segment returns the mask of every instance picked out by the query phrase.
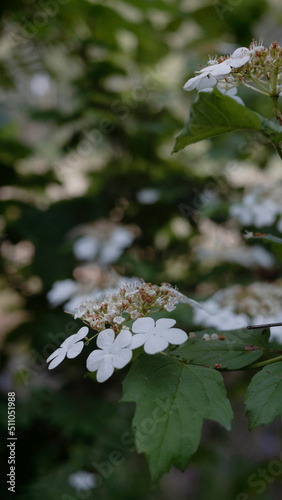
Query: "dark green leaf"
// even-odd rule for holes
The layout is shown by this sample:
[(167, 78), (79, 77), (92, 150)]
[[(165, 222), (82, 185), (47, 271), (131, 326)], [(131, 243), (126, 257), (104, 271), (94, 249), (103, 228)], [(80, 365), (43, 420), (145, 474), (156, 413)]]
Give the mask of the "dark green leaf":
[(218, 334), (223, 335), (226, 339), (214, 341), (207, 341), (202, 339), (204, 333), (208, 333), (207, 330), (201, 332), (197, 332), (197, 338), (188, 340), (187, 342), (173, 351), (173, 355), (179, 356), (187, 362), (193, 364), (205, 366), (213, 369), (215, 364), (220, 364), (222, 369), (235, 370), (240, 369), (258, 360), (263, 355), (263, 348), (267, 348), (269, 333), (262, 334), (263, 330), (253, 330), (242, 329), (224, 332), (217, 332)]
[(249, 427), (250, 429), (258, 425), (271, 423), (282, 411), (282, 362), (279, 362), (266, 366), (258, 373), (254, 376), (248, 388), (246, 398), (246, 412), (249, 419)]
[(217, 371), (198, 366), (186, 365), (170, 357), (162, 355), (150, 356), (141, 354), (136, 360), (124, 382), (124, 393), (121, 401), (133, 401), (137, 403), (133, 424), (136, 428), (136, 444), (138, 452), (145, 452), (153, 480), (158, 480), (173, 464), (183, 471), (199, 445), (202, 425), (205, 418), (217, 421), (229, 430), (232, 417), (232, 410), (228, 400), (221, 375)]
[(225, 133), (244, 129), (259, 132), (273, 142), (275, 146), (281, 149), (279, 145), (282, 139), (282, 128), (274, 123), (264, 118), (258, 114), (239, 104), (235, 100), (223, 95), (216, 89), (211, 93), (200, 92), (191, 108), (190, 117), (183, 130), (177, 137), (173, 152), (177, 152), (187, 146), (205, 139), (217, 136)]

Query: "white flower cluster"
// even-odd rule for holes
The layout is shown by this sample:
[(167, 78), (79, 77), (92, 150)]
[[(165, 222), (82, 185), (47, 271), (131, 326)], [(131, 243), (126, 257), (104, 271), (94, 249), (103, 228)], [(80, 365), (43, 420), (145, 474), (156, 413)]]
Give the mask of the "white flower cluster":
[[(90, 338), (87, 337), (88, 327), (83, 327), (75, 334), (66, 339), (57, 350), (48, 357), (47, 362), (50, 362), (49, 369), (53, 369), (61, 363), (65, 357), (73, 358), (80, 354), (84, 345), (82, 338), (88, 343), (97, 335), (97, 348), (88, 356), (86, 365), (88, 370), (92, 372), (97, 371), (97, 382), (105, 382), (113, 373), (115, 368), (120, 369), (127, 365), (132, 357), (132, 351), (142, 346), (147, 354), (155, 354), (167, 348), (169, 344), (179, 345), (185, 342), (188, 338), (187, 334), (182, 330), (174, 327), (176, 320), (168, 318), (159, 319), (155, 322), (153, 318), (146, 316), (153, 310), (173, 310), (177, 303), (190, 301), (169, 284), (164, 283), (160, 286), (140, 281), (136, 283), (122, 287), (117, 294), (109, 294), (104, 301), (89, 301), (81, 305), (75, 312), (75, 318), (81, 318), (99, 333)], [(132, 325), (131, 330), (122, 324), (129, 320), (135, 320)]]
[(243, 197), (241, 204), (233, 204), (230, 208), (230, 215), (238, 219), (244, 226), (252, 225), (261, 228), (261, 227), (273, 225), (278, 218), (279, 218), (277, 225), (278, 230), (282, 232), (282, 187), (280, 184), (277, 186), (257, 186)]
[(99, 349), (93, 351), (89, 356), (87, 360), (87, 369), (92, 372), (97, 371), (97, 382), (105, 382), (113, 373), (115, 368), (121, 369), (129, 363), (132, 357), (132, 350), (144, 345), (144, 351), (148, 354), (155, 354), (162, 351), (168, 347), (169, 343), (179, 345), (183, 343), (187, 340), (188, 336), (183, 330), (176, 328), (172, 328), (176, 322), (172, 319), (165, 318), (155, 321), (150, 317), (140, 318), (133, 323), (132, 328), (133, 336), (129, 329), (124, 329), (116, 336), (112, 329), (107, 329), (99, 333), (97, 340), (97, 345)]
[(86, 264), (88, 265), (78, 266), (73, 273), (75, 279), (68, 279), (57, 281), (54, 284), (47, 294), (47, 298), (49, 303), (52, 307), (56, 307), (61, 304), (64, 304), (64, 309), (71, 313), (83, 302), (87, 300), (100, 300), (110, 293), (117, 293), (121, 286), (134, 282), (136, 282), (137, 278), (132, 278), (122, 277), (118, 275), (112, 269), (102, 268), (94, 264)]
[(245, 65), (250, 59), (251, 55), (250, 50), (244, 47), (242, 47), (235, 50), (232, 55), (228, 58), (212, 59), (208, 62), (208, 67), (202, 68), (198, 73), (197, 71), (198, 75), (188, 80), (184, 86), (184, 90), (189, 91), (196, 89), (199, 91), (216, 86), (219, 81), (225, 82), (225, 78), (231, 73), (233, 69), (239, 68)]
[[(123, 327), (118, 335), (113, 329), (108, 328), (100, 332), (97, 337), (97, 348), (88, 356), (86, 365), (88, 370), (92, 372), (97, 371), (97, 382), (103, 382), (110, 378), (113, 373), (115, 368), (120, 369), (126, 366), (130, 361), (132, 357), (132, 350), (144, 346), (144, 351), (148, 354), (155, 354), (162, 351), (167, 348), (169, 344), (179, 345), (185, 342), (189, 338), (183, 330), (173, 327), (177, 321), (167, 318), (160, 319), (155, 322), (152, 317), (138, 318), (132, 325), (132, 332), (127, 328)], [(51, 362), (48, 369), (53, 369), (61, 363), (65, 357), (73, 358), (80, 354), (84, 344), (80, 341), (84, 338), (87, 340), (88, 327), (82, 327), (78, 332), (65, 340), (57, 350), (48, 357), (47, 362)]]
[[(273, 42), (268, 49), (263, 46), (261, 39), (258, 43), (254, 41), (248, 47), (241, 47), (237, 49), (228, 57), (224, 56), (209, 60), (208, 66), (196, 72), (196, 76), (188, 80), (184, 86), (184, 90), (188, 91), (195, 90), (209, 92), (215, 87), (241, 104), (243, 104), (242, 100), (236, 96), (237, 86), (244, 85), (256, 91), (265, 95), (275, 96), (282, 95), (282, 53), (281, 48), (277, 42)], [(253, 84), (257, 85), (254, 88)]]
[(117, 261), (124, 251), (125, 249), (129, 247), (140, 232), (139, 227), (132, 225), (125, 225), (102, 219), (97, 219), (94, 223), (77, 226), (70, 231), (69, 237), (75, 238), (73, 249), (75, 257), (80, 260), (89, 262), (94, 261), (103, 266), (109, 265)]
[(215, 265), (215, 263), (224, 262), (236, 263), (249, 269), (260, 267), (266, 269), (270, 269), (274, 267), (275, 263), (275, 259), (269, 252), (259, 245), (246, 246), (243, 238), (238, 229), (222, 224), (217, 224), (212, 221), (207, 219), (199, 220), (198, 226), (200, 233), (191, 244), (192, 248), (195, 253), (197, 259), (206, 267)]
[(135, 237), (134, 232), (124, 227), (120, 227), (118, 226), (113, 228), (111, 232), (107, 236), (107, 238), (102, 239), (100, 234), (100, 238), (93, 234), (88, 234), (79, 238), (75, 241), (73, 249), (75, 257), (80, 260), (92, 261), (95, 260), (102, 265), (108, 265), (117, 261), (125, 249), (131, 245)]
[[(82, 303), (79, 307), (75, 309), (74, 318), (79, 318), (86, 322), (95, 330), (99, 331), (104, 330), (106, 326), (111, 326), (115, 332), (120, 331), (120, 326), (126, 320), (135, 320), (144, 316), (152, 312), (152, 310), (160, 310), (164, 309), (169, 312), (173, 311), (178, 303), (187, 301), (186, 297), (180, 293), (169, 284), (164, 283), (160, 286), (145, 283), (140, 281), (127, 285), (121, 287), (118, 293), (109, 293), (103, 301), (91, 300)], [(127, 319), (122, 315), (127, 313)]]
[[(256, 282), (248, 286), (235, 285), (221, 290), (217, 292), (210, 298), (201, 304), (204, 308), (194, 308), (194, 323), (210, 327), (214, 327), (219, 330), (227, 330), (244, 327), (250, 324), (261, 324), (278, 322), (282, 322), (282, 283), (278, 281), (273, 283)], [(271, 328), (271, 340), (281, 341), (282, 328)]]
[(48, 301), (52, 307), (56, 307), (60, 304), (67, 302), (64, 308), (69, 312), (73, 312), (76, 307), (80, 305), (83, 301), (92, 299), (101, 300), (104, 295), (110, 292), (114, 293), (117, 292), (122, 284), (132, 282), (133, 278), (122, 278), (118, 276), (112, 268), (111, 265), (119, 259), (125, 249), (129, 247), (140, 232), (139, 227), (132, 225), (123, 225), (113, 222), (107, 220), (99, 219), (92, 224), (88, 224), (75, 227), (69, 232), (68, 237), (75, 238), (73, 249), (74, 254), (77, 259), (84, 262), (73, 270), (74, 279), (67, 279), (55, 282), (47, 294)]
[(88, 491), (94, 488), (97, 482), (97, 480), (95, 474), (80, 470), (74, 473), (73, 473), (68, 476), (68, 483), (74, 488), (78, 490), (84, 491)]

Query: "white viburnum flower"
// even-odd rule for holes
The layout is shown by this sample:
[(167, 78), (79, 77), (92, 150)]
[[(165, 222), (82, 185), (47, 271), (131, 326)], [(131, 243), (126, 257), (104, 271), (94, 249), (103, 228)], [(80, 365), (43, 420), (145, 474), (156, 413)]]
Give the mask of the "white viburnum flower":
[(101, 383), (106, 381), (114, 372), (115, 368), (120, 369), (127, 365), (130, 361), (132, 357), (132, 349), (130, 346), (132, 338), (132, 335), (130, 331), (126, 329), (123, 330), (116, 336), (112, 329), (105, 329), (98, 334), (97, 341), (97, 346), (100, 348), (95, 350), (88, 356), (86, 365), (88, 370), (92, 372), (97, 371), (97, 381)]
[(240, 47), (234, 51), (230, 58), (229, 58), (225, 61), (233, 68), (237, 68), (241, 67), (249, 61), (251, 56), (251, 53), (249, 49), (245, 47)]
[(168, 347), (169, 343), (179, 345), (185, 342), (188, 337), (184, 331), (178, 328), (172, 328), (175, 324), (177, 322), (173, 319), (166, 318), (160, 319), (155, 322), (153, 318), (148, 317), (144, 318), (140, 318), (135, 321), (132, 326), (132, 330), (135, 334), (133, 337), (130, 345), (131, 349), (134, 349), (144, 345), (144, 349), (147, 354), (155, 354), (162, 351)]
[(200, 91), (204, 89), (209, 89), (215, 86), (218, 80), (222, 80), (223, 79), (232, 72), (232, 68), (240, 68), (250, 60), (251, 54), (250, 50), (244, 47), (242, 47), (235, 50), (231, 56), (231, 57), (227, 59), (220, 63), (218, 63), (215, 61), (209, 61), (209, 66), (204, 68), (200, 70), (198, 75), (188, 80), (185, 84), (183, 88), (186, 91), (190, 91), (196, 89)]
[(186, 82), (183, 88), (186, 91), (190, 91), (195, 89), (198, 90), (202, 90), (206, 88), (214, 87), (215, 86), (217, 82), (216, 78), (209, 74), (202, 73), (194, 77), (193, 77)]
[(70, 359), (74, 358), (80, 354), (83, 348), (84, 344), (81, 340), (86, 337), (89, 330), (87, 327), (82, 327), (76, 334), (72, 335), (65, 340), (58, 349), (49, 356), (46, 361), (47, 363), (51, 361), (50, 366), (49, 364), (48, 369), (53, 369), (59, 365), (64, 359), (66, 356)]
[(230, 66), (227, 61), (228, 60), (223, 61), (223, 62), (211, 65), (207, 67), (203, 68), (198, 72), (201, 74), (211, 74), (219, 79), (227, 75), (231, 72)]
[(224, 78), (226, 76), (231, 72), (231, 67), (225, 64), (225, 60), (223, 63), (210, 65), (209, 67), (206, 67), (201, 70), (198, 75), (188, 80), (185, 84), (183, 88), (186, 91), (190, 91), (196, 89), (199, 91), (207, 88), (214, 87), (217, 83), (218, 79)]
[(89, 491), (89, 490), (94, 488), (97, 482), (96, 476), (92, 473), (90, 473), (86, 471), (78, 471), (76, 472), (71, 474), (68, 478), (68, 482), (73, 488), (84, 491)]

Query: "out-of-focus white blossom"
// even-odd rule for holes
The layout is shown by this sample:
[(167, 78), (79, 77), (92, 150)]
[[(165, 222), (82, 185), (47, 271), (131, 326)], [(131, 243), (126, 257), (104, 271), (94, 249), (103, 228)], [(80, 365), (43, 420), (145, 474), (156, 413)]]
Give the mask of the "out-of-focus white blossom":
[(76, 292), (78, 288), (78, 284), (74, 281), (70, 279), (66, 279), (61, 281), (56, 281), (53, 285), (51, 289), (47, 294), (47, 298), (50, 304), (54, 307), (58, 306), (58, 305), (63, 303), (67, 300)]
[(73, 250), (76, 257), (81, 260), (91, 261), (95, 259), (101, 264), (108, 265), (117, 261), (122, 254), (125, 248), (129, 247), (135, 238), (135, 236), (133, 232), (126, 228), (121, 226), (116, 226), (110, 233), (107, 239), (102, 240), (97, 237), (89, 235), (83, 236), (76, 240), (74, 244)]
[[(212, 297), (201, 303), (203, 308), (195, 307), (193, 317), (195, 323), (208, 327), (214, 327), (220, 330), (229, 330), (244, 327), (250, 324), (264, 324), (278, 322), (282, 322), (282, 283), (279, 281), (274, 283), (256, 282), (248, 286), (235, 285), (217, 292)], [(282, 327), (273, 327), (271, 330), (271, 340), (276, 340), (282, 343)]]
[(137, 200), (140, 204), (149, 205), (153, 204), (157, 202), (160, 196), (159, 192), (157, 189), (153, 188), (144, 188), (138, 191), (136, 196)]
[(69, 279), (55, 282), (50, 290), (47, 294), (47, 298), (51, 306), (55, 307), (61, 304), (65, 303), (64, 307), (66, 311), (73, 313), (76, 308), (82, 303), (91, 300), (101, 300), (110, 293), (114, 294), (118, 292), (121, 286), (137, 281), (137, 278), (133, 278), (121, 277), (111, 270), (106, 269), (93, 264), (89, 264), (79, 267), (74, 270), (74, 274), (77, 281)]
[(73, 249), (74, 254), (76, 258), (80, 260), (91, 261), (96, 257), (98, 253), (100, 248), (100, 243), (95, 237), (88, 235), (80, 237), (80, 238), (74, 242)]
[(95, 487), (97, 481), (96, 478), (95, 474), (87, 472), (88, 471), (78, 471), (68, 476), (68, 483), (74, 488), (78, 490), (87, 491)]
[(282, 192), (281, 185), (273, 187), (257, 186), (251, 191), (244, 195), (241, 203), (231, 205), (230, 210), (230, 215), (233, 217), (238, 219), (242, 224), (247, 226), (252, 225), (261, 228), (261, 227), (273, 225), (278, 217), (280, 218), (279, 223), (281, 226), (282, 210)]
[(249, 246), (245, 244), (244, 238), (237, 229), (231, 229), (223, 224), (218, 225), (209, 220), (203, 220), (199, 222), (200, 235), (192, 244), (197, 257), (205, 266), (209, 265), (212, 266), (216, 263), (224, 262), (235, 263), (248, 268), (253, 268), (260, 267), (266, 269), (271, 269), (275, 264), (275, 257), (260, 245), (255, 245)]

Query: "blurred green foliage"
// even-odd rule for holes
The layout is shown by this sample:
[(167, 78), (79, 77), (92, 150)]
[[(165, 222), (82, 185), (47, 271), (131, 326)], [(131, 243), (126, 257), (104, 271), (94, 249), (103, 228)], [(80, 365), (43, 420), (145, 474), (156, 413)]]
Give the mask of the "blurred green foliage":
[[(196, 296), (235, 282), (249, 283), (256, 279), (273, 279), (279, 277), (281, 264), (270, 272), (243, 268), (239, 264), (218, 263), (211, 267), (199, 265), (191, 243), (199, 234), (199, 223), (202, 217), (208, 217), (218, 224), (224, 224), (228, 218), (228, 203), (239, 189), (221, 180), (227, 161), (245, 162), (251, 159), (263, 170), (274, 154), (269, 144), (263, 143), (254, 135), (239, 135), (214, 139), (170, 157), (175, 135), (180, 131), (194, 97), (180, 90), (189, 75), (212, 54), (225, 51), (218, 46), (246, 45), (264, 29), (267, 38), (281, 26), (282, 17), (277, 3), (264, 0), (226, 1), (140, 0), (122, 1), (54, 0), (37, 2), (13, 0), (1, 3), (0, 76), (1, 83), (0, 126), (1, 209), (0, 214), (1, 244), (1, 279), (4, 311), (1, 360), (1, 459), (1, 470), (6, 474), (7, 391), (15, 389), (17, 397), (16, 495), (19, 500), (130, 499), (197, 499), (235, 498), (242, 491), (256, 499), (256, 490), (248, 486), (248, 476), (280, 454), (279, 429), (276, 422), (266, 431), (258, 429), (249, 437), (242, 406), (242, 390), (249, 378), (239, 375), (225, 377), (239, 422), (235, 425), (233, 438), (215, 424), (206, 423), (201, 447), (185, 473), (173, 470), (153, 489), (145, 460), (133, 450), (131, 424), (134, 406), (117, 403), (121, 395), (121, 384), (125, 370), (100, 387), (86, 376), (83, 357), (65, 363), (53, 373), (47, 372), (45, 360), (58, 339), (73, 332), (73, 325), (60, 306), (52, 311), (45, 296), (55, 281), (71, 278), (76, 264), (69, 233), (75, 227), (102, 219), (137, 225), (140, 235), (114, 266), (119, 275), (139, 277), (157, 283), (168, 281), (178, 286), (182, 292)], [(119, 450), (124, 458), (119, 466), (110, 466), (99, 487), (88, 492), (78, 492), (67, 483), (69, 474), (81, 470), (99, 473), (99, 464), (110, 463), (111, 451)], [(138, 192), (143, 188), (157, 188), (160, 197), (153, 206), (138, 203)], [(280, 498), (280, 476), (259, 496), (263, 500)], [(210, 203), (202, 203), (200, 196), (211, 181), (218, 187), (218, 197)], [(24, 260), (14, 258), (14, 251), (23, 242), (32, 243), (33, 256)], [(187, 331), (194, 327), (190, 311), (180, 310), (175, 316)], [(189, 223), (183, 236), (173, 228), (179, 219)], [(249, 104), (252, 109), (261, 106), (271, 115), (268, 105), (252, 99)], [(10, 498), (5, 479), (2, 499)]]

